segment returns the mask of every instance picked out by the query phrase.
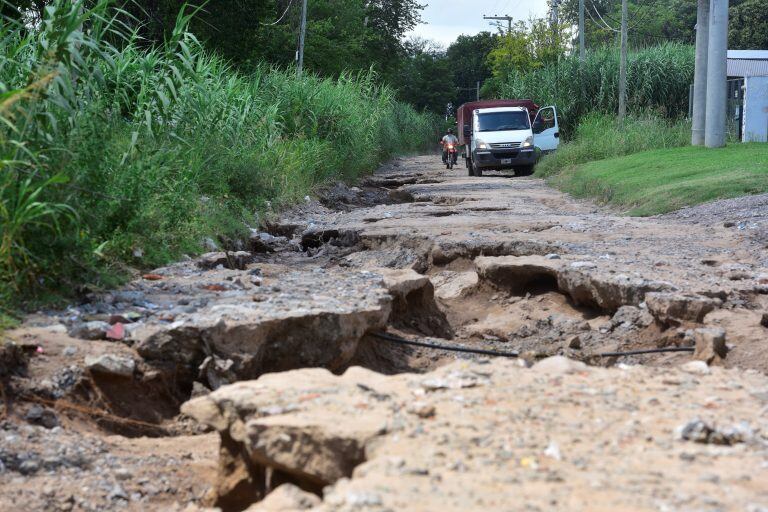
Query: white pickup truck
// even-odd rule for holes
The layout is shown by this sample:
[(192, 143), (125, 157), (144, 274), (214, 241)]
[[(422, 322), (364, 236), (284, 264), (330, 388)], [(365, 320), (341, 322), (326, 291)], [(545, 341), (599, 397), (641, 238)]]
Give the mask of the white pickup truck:
[(541, 155), (558, 149), (560, 135), (556, 108), (552, 106), (540, 108), (530, 100), (492, 100), (468, 103), (460, 107), (458, 111), (459, 138), (465, 149), (466, 164), (470, 176), (482, 176), (484, 170), (514, 169), (516, 175), (530, 175)]

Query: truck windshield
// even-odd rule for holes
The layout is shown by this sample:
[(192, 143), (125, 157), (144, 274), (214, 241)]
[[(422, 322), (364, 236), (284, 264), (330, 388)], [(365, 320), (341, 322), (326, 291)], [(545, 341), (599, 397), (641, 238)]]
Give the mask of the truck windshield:
[(519, 130), (530, 129), (530, 121), (527, 113), (523, 111), (511, 111), (509, 112), (496, 112), (480, 114), (478, 118), (480, 132)]

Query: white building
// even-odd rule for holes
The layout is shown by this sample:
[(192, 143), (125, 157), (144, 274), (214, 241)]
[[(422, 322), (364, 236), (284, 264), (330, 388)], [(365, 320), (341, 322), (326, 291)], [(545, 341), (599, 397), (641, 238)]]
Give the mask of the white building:
[(768, 142), (768, 50), (728, 50), (727, 71), (729, 82), (739, 86), (740, 90), (735, 93), (736, 99), (730, 93), (729, 107), (733, 105), (732, 101), (735, 99), (741, 123), (740, 130), (741, 140), (745, 142)]

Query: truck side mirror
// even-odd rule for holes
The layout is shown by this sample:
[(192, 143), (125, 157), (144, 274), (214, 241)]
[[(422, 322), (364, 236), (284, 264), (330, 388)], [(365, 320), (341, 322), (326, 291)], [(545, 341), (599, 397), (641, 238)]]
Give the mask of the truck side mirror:
[(465, 124), (463, 128), (463, 133), (465, 137), (469, 137), (471, 134), (471, 128), (469, 124)]

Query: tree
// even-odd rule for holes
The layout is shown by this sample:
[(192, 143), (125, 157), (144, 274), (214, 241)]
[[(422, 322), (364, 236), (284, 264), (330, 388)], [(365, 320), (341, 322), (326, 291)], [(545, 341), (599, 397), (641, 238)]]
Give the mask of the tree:
[(768, 48), (768, 7), (765, 0), (746, 0), (736, 6), (731, 8), (730, 13), (731, 17), (729, 31), (729, 48), (736, 49), (764, 49)]
[(492, 77), (492, 71), (487, 56), (495, 48), (497, 36), (486, 31), (473, 36), (461, 35), (448, 49), (446, 54), (449, 66), (452, 72), (453, 84), (457, 91), (454, 103), (460, 105), (476, 98), (475, 88), (478, 81), (483, 82)]
[[(308, 25), (305, 60), (308, 69), (320, 74), (334, 76), (345, 70), (367, 69), (373, 65), (384, 79), (392, 78), (405, 54), (402, 37), (419, 22), (422, 7), (414, 0), (310, 0), (308, 4)], [(248, 70), (264, 62), (285, 66), (294, 63), (297, 41), (301, 2), (296, 0), (217, 0), (208, 2), (192, 21), (191, 30), (199, 39), (240, 68)], [(138, 0), (126, 4), (126, 9), (143, 23), (141, 34), (149, 44), (158, 44), (172, 31), (178, 11), (185, 5), (185, 0)]]
[(495, 78), (502, 79), (517, 71), (527, 71), (541, 67), (562, 57), (568, 50), (568, 43), (570, 39), (570, 28), (565, 24), (553, 26), (543, 19), (532, 19), (527, 22), (517, 22), (509, 33), (499, 36), (497, 45), (488, 56), (488, 60)]
[(447, 105), (454, 100), (455, 94), (449, 62), (441, 48), (434, 42), (422, 39), (411, 39), (404, 44), (408, 56), (401, 64), (397, 80), (393, 83), (399, 92), (400, 99), (409, 103), (419, 110), (427, 110), (441, 115), (446, 113)]

